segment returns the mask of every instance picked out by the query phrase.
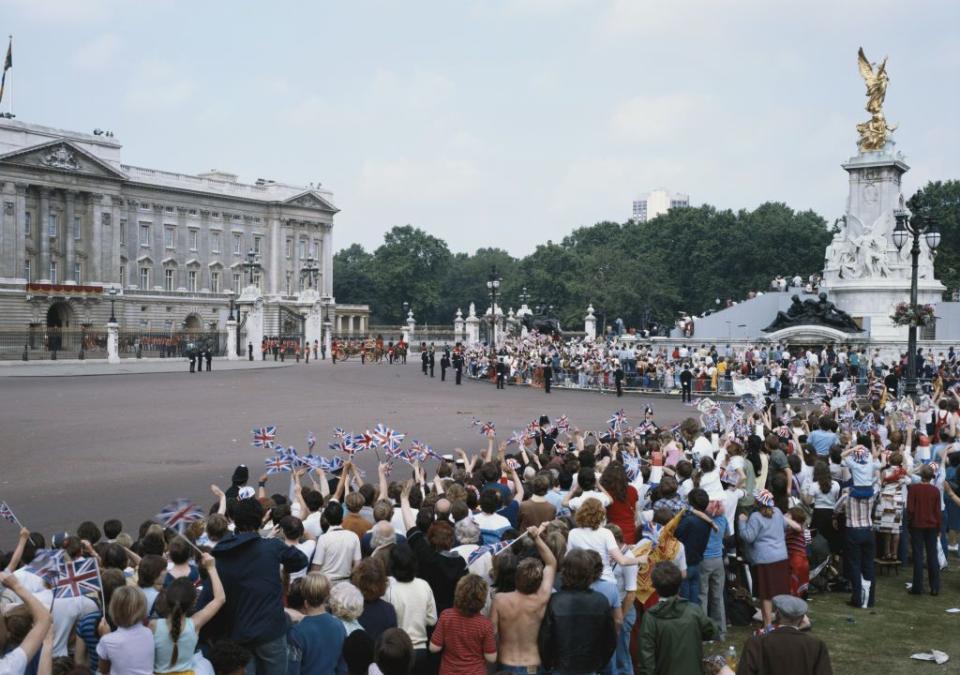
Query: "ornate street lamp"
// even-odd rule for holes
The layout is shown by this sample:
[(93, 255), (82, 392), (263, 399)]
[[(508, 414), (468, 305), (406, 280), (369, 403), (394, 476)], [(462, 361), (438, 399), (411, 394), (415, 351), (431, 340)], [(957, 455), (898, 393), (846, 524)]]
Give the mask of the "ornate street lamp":
[(249, 274), (248, 280), (249, 285), (254, 285), (254, 272), (262, 269), (262, 265), (258, 262), (256, 253), (253, 249), (249, 249), (247, 256), (247, 260), (241, 265)]
[(302, 280), (304, 276), (307, 278), (308, 288), (313, 288), (316, 277), (320, 269), (315, 260), (312, 256), (308, 257), (305, 265), (301, 267), (300, 274)]
[[(920, 249), (920, 237), (923, 236), (932, 254), (939, 245), (941, 236), (932, 222), (916, 222), (920, 219), (912, 219), (910, 213), (905, 207), (901, 196), (900, 207), (894, 211), (896, 226), (892, 234), (893, 241), (898, 251), (902, 251), (908, 240), (912, 239), (911, 253), (911, 275), (910, 308), (912, 314), (916, 315), (918, 303), (918, 273)], [(914, 320), (908, 328), (908, 351), (907, 374), (905, 385), (905, 394), (914, 398), (917, 393), (917, 327)]]
[(115, 287), (111, 287), (108, 292), (110, 298), (111, 306), (111, 312), (109, 320), (109, 323), (117, 323), (117, 320), (115, 316), (115, 302), (118, 291)]
[(501, 282), (501, 278), (498, 274), (494, 265), (488, 277), (487, 286), (492, 301), (491, 308), (491, 347), (496, 352), (496, 318), (497, 296)]

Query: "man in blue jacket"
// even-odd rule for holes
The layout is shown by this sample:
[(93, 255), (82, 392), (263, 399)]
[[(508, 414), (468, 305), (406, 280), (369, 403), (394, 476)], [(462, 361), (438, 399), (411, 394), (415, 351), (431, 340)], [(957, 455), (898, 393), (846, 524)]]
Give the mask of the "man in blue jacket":
[[(243, 645), (253, 656), (248, 671), (263, 675), (285, 675), (287, 667), (287, 623), (282, 602), (280, 567), (290, 573), (304, 569), (308, 563), (307, 557), (295, 547), (286, 545), (280, 538), (261, 538), (258, 532), (263, 518), (263, 508), (255, 498), (237, 501), (231, 508), (236, 532), (222, 539), (212, 551), (226, 595), (226, 604), (202, 631), (205, 642), (210, 643), (217, 639), (228, 638)], [(212, 591), (206, 583), (198, 605), (203, 606), (210, 600)]]

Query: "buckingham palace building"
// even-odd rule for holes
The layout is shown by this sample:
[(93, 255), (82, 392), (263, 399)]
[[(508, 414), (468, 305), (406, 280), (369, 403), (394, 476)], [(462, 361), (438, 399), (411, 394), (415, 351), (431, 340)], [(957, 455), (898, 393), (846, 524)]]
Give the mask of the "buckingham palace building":
[[(333, 225), (337, 210), (330, 191), (261, 179), (251, 183), (238, 182), (236, 175), (217, 170), (191, 175), (122, 164), (120, 143), (109, 132), (79, 133), (0, 118), (0, 352), (9, 359), (12, 345), (29, 342), (22, 350), (50, 348), (49, 332), (97, 334), (114, 312), (122, 333), (144, 335), (144, 343), (183, 333), (222, 331), (231, 312), (232, 299), (252, 280), (264, 297), (264, 334), (277, 335), (297, 330), (295, 325), (284, 325), (284, 317), (297, 312), (297, 293), (307, 283), (319, 292), (326, 321), (336, 335), (362, 335), (367, 331), (368, 306), (336, 306), (333, 296)], [(69, 352), (72, 348), (59, 339), (54, 346)]]

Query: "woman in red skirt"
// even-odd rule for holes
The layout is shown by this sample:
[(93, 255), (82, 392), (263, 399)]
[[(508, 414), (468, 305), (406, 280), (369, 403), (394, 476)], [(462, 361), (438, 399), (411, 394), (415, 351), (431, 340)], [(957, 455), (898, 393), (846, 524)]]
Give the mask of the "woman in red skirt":
[(757, 510), (748, 517), (745, 513), (739, 516), (740, 524), (739, 536), (747, 547), (749, 560), (755, 567), (755, 593), (761, 601), (761, 610), (765, 629), (771, 626), (773, 610), (772, 600), (774, 596), (790, 593), (790, 570), (785, 539), (786, 520), (781, 512), (775, 507), (772, 493), (765, 489), (758, 491), (755, 495)]

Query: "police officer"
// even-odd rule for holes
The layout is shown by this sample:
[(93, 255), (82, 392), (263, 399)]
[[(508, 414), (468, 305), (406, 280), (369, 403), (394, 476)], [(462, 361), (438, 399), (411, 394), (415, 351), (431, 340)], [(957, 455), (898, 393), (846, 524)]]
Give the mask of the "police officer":
[(212, 352), (208, 346), (205, 350), (204, 356), (206, 363), (206, 371), (211, 373), (212, 359)]
[(458, 349), (454, 352), (453, 359), (453, 366), (455, 370), (455, 384), (461, 386), (464, 361), (462, 353)]
[(195, 372), (196, 362), (196, 355), (194, 351), (190, 349), (189, 354), (189, 359), (190, 363), (189, 372), (191, 373)]
[(623, 393), (623, 388), (624, 370), (619, 359), (615, 361), (614, 377), (616, 388), (616, 393), (617, 397), (622, 397)]
[(545, 393), (548, 394), (551, 392), (551, 383), (553, 375), (553, 370), (551, 362), (548, 358), (543, 358), (543, 373)]
[(429, 349), (429, 375), (432, 379), (434, 377), (434, 373), (436, 361), (434, 344), (432, 342)]
[(449, 348), (445, 348), (443, 355), (440, 360), (441, 376), (441, 381), (445, 381), (446, 371), (451, 365), (450, 353)]
[(497, 355), (497, 362), (495, 367), (496, 371), (496, 385), (497, 389), (505, 389), (505, 381), (507, 366), (503, 355)]
[(692, 402), (692, 387), (693, 375), (690, 369), (690, 363), (684, 363), (679, 377), (681, 385), (682, 397), (682, 402)]
[(429, 360), (430, 356), (426, 347), (426, 343), (421, 343), (421, 353), (422, 371), (425, 376), (428, 374)]

